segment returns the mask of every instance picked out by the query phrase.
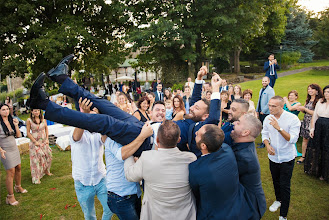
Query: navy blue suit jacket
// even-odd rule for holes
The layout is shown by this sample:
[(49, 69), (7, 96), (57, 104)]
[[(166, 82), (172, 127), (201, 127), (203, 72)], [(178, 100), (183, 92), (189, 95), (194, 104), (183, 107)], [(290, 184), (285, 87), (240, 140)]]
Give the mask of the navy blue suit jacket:
[(239, 178), (238, 169), (234, 154), (230, 146), (223, 144), (221, 148), (216, 152), (203, 156), (189, 165), (189, 182), (196, 200), (197, 206), (197, 219), (200, 220), (218, 219), (237, 220), (252, 219), (253, 208), (244, 188), (239, 182)]
[[(188, 149), (187, 145), (188, 143), (189, 149), (193, 153), (198, 157), (202, 156), (201, 155), (201, 151), (196, 147), (195, 136), (195, 132), (199, 130), (203, 125), (208, 124), (216, 124), (216, 126), (219, 122), (220, 114), (220, 100), (218, 99), (213, 99), (215, 100), (211, 100), (210, 108), (208, 117), (205, 121), (199, 122), (194, 122), (193, 120), (189, 119), (180, 120), (176, 122), (179, 127), (180, 127), (181, 133), (181, 140), (177, 145), (178, 148), (183, 151), (188, 151)], [(190, 105), (190, 106), (195, 105), (193, 104), (201, 99), (202, 88), (202, 84), (195, 84), (193, 91), (192, 98)]]
[[(266, 76), (270, 78), (270, 68), (271, 70), (269, 63), (269, 61), (266, 61), (264, 64), (264, 71), (266, 71), (265, 77)], [(275, 64), (271, 66), (273, 66), (274, 67), (275, 79), (277, 79), (277, 70), (280, 69), (279, 65)]]
[(228, 122), (226, 122), (221, 128), (223, 131), (225, 135), (224, 143), (228, 144), (228, 145), (232, 146), (233, 142), (233, 140), (231, 136), (230, 135), (233, 129), (234, 129), (234, 125), (232, 123)]
[(253, 219), (260, 219), (264, 214), (266, 210), (266, 201), (264, 192), (262, 187), (260, 167), (258, 159), (254, 142), (248, 142), (246, 143), (237, 143), (233, 144), (232, 148), (234, 152), (236, 159), (238, 167), (240, 183), (244, 186), (254, 208), (254, 212)]
[(160, 97), (158, 95), (158, 91), (157, 90), (154, 92), (155, 96), (155, 101), (159, 101), (163, 101), (164, 94), (161, 92), (162, 96), (162, 99), (160, 100)]

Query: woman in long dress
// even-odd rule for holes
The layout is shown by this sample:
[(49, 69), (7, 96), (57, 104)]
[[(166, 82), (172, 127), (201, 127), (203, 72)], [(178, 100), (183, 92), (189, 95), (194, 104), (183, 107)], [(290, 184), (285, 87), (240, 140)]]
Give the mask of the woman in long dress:
[(46, 121), (43, 117), (40, 109), (32, 109), (30, 117), (27, 121), (27, 137), (31, 139), (30, 146), (30, 165), (31, 169), (32, 183), (37, 184), (41, 183), (40, 179), (45, 175), (52, 175), (50, 171), (52, 158), (52, 151), (49, 146), (48, 135), (48, 129)]
[[(5, 182), (8, 193), (6, 200), (6, 204), (13, 205), (18, 205), (18, 201), (16, 201), (14, 194), (14, 190), (19, 193), (27, 193), (27, 190), (21, 187), (21, 163), (20, 154), (18, 148), (16, 144), (15, 137), (21, 137), (21, 133), (19, 129), (18, 124), (19, 123), (17, 119), (13, 119), (10, 113), (10, 107), (6, 104), (0, 104), (0, 116), (1, 114), (0, 121), (1, 124), (0, 129), (0, 145), (1, 161), (3, 164), (6, 171), (6, 178)], [(13, 182), (15, 178), (15, 187), (13, 187)]]
[(310, 127), (310, 140), (307, 149), (304, 168), (305, 172), (311, 175), (318, 177), (322, 180), (329, 182), (329, 84), (323, 90), (324, 98), (319, 100), (316, 105), (312, 119)]
[(297, 111), (303, 112), (305, 114), (303, 120), (301, 124), (300, 134), (303, 138), (302, 147), (302, 156), (297, 162), (297, 164), (301, 164), (304, 163), (305, 155), (308, 143), (310, 137), (309, 135), (310, 129), (310, 125), (315, 106), (319, 99), (322, 98), (322, 92), (320, 86), (316, 84), (310, 84), (307, 89), (308, 93), (305, 105), (303, 106), (299, 106), (297, 107)]

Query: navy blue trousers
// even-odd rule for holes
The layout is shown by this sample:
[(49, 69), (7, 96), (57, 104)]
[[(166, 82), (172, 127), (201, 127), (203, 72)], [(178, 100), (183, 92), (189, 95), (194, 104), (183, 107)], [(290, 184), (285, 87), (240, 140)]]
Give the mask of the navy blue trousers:
[(275, 75), (270, 75), (269, 78), (270, 78), (270, 82), (269, 84), (273, 89), (276, 81), (276, 79)]
[[(50, 101), (46, 109), (45, 118), (52, 121), (76, 127), (87, 130), (91, 132), (96, 132), (109, 137), (113, 140), (122, 145), (126, 145), (130, 143), (139, 135), (144, 123), (133, 116), (123, 111), (107, 100), (97, 97), (80, 87), (69, 78), (67, 78), (64, 82), (59, 90), (59, 92), (69, 96), (78, 101), (80, 97), (89, 99), (93, 104), (92, 108), (95, 107), (99, 110), (101, 114), (88, 114), (62, 107)], [(135, 153), (134, 156), (140, 156), (143, 150), (151, 150), (150, 142), (150, 138), (147, 138), (141, 146)]]

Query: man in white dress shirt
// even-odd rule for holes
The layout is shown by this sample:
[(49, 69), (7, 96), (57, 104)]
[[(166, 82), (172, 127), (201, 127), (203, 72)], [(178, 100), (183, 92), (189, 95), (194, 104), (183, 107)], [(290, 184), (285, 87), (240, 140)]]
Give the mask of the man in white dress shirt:
[(262, 137), (263, 142), (267, 148), (272, 178), (275, 192), (276, 200), (269, 208), (270, 212), (275, 212), (280, 206), (280, 215), (279, 220), (285, 220), (287, 216), (290, 202), (290, 191), (291, 179), (294, 166), (295, 157), (297, 156), (297, 152), (295, 146), (299, 136), (300, 127), (301, 123), (297, 116), (289, 112), (283, 110), (284, 102), (283, 98), (279, 96), (274, 96), (269, 101), (268, 106), (271, 113), (265, 119), (263, 124)]
[[(96, 215), (94, 203), (95, 194), (103, 206), (103, 211), (102, 220), (109, 220), (113, 214), (108, 206), (107, 201), (106, 174), (105, 165), (103, 161), (104, 149), (104, 142), (107, 136), (102, 137), (100, 133), (91, 133), (88, 131), (76, 127), (70, 135), (72, 168), (72, 175), (74, 182), (77, 197), (86, 220), (96, 219)], [(91, 104), (88, 100), (80, 101), (79, 102), (82, 112), (89, 113)], [(94, 110), (92, 113), (96, 113)]]

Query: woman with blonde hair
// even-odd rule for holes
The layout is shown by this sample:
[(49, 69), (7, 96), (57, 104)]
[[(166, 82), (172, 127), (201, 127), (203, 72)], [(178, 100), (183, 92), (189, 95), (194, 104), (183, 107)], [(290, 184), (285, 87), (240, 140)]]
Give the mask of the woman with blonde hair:
[(122, 110), (130, 114), (132, 114), (134, 112), (132, 106), (132, 105), (129, 101), (127, 97), (124, 93), (121, 92), (118, 96), (117, 105), (116, 103), (117, 107), (118, 107)]
[(52, 151), (49, 146), (48, 134), (48, 130), (47, 123), (42, 114), (41, 109), (31, 109), (30, 119), (29, 117), (26, 124), (27, 128), (27, 137), (31, 139), (29, 152), (30, 154), (30, 162), (32, 181), (33, 184), (39, 184), (41, 183), (40, 179), (45, 175), (51, 176), (50, 170), (51, 166), (52, 158)]

